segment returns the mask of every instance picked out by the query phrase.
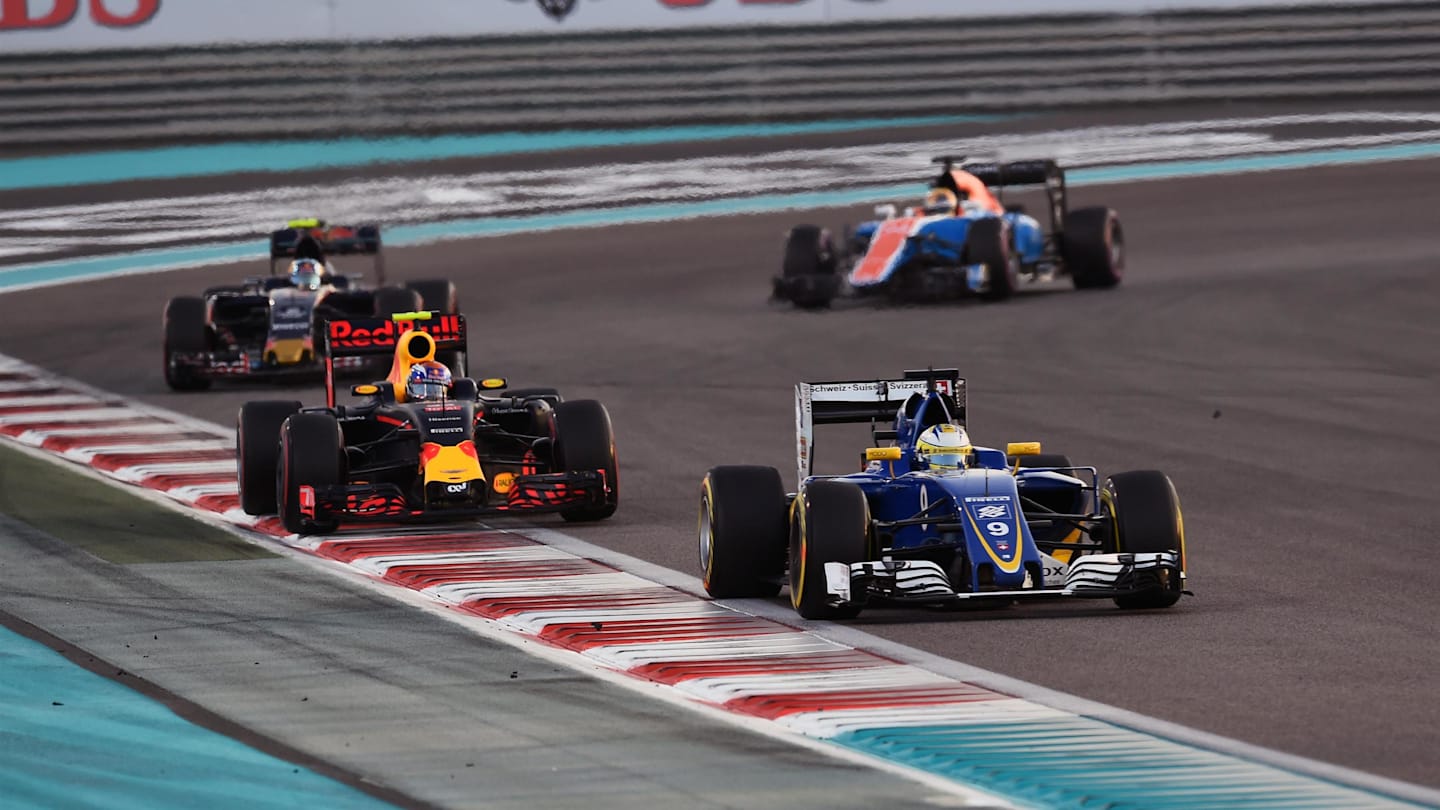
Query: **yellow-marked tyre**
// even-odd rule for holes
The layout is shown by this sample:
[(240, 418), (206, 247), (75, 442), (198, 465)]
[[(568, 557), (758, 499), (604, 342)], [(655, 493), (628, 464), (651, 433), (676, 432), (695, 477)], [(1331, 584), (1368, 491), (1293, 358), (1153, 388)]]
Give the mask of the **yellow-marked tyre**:
[[(1148, 553), (1174, 551), (1179, 553), (1182, 572), (1185, 565), (1183, 517), (1173, 483), (1163, 473), (1152, 470), (1117, 473), (1106, 479), (1101, 495), (1102, 507), (1110, 519), (1111, 531), (1105, 540), (1106, 550), (1121, 553)], [(1119, 607), (1127, 609), (1149, 609), (1170, 607), (1180, 599), (1184, 585), (1177, 576), (1160, 589), (1118, 597), (1114, 600)]]
[(775, 468), (756, 466), (720, 466), (710, 470), (702, 481), (698, 528), (699, 551), (703, 582), (708, 593), (715, 598), (773, 597), (779, 593), (784, 575), (787, 537), (787, 512), (786, 495), (780, 473)]
[(852, 483), (834, 480), (816, 480), (804, 486), (791, 507), (789, 584), (792, 604), (799, 615), (807, 619), (828, 620), (853, 618), (861, 612), (858, 605), (830, 606), (826, 585), (825, 564), (833, 562), (848, 565), (868, 559), (871, 520), (867, 501), (862, 490)]

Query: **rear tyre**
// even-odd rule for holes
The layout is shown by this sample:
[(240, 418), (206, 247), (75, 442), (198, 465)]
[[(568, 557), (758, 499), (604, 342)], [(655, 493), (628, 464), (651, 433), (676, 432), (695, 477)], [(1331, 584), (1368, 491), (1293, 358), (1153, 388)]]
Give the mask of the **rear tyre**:
[(277, 513), (277, 469), (280, 453), (280, 430), (286, 419), (300, 409), (301, 403), (297, 401), (260, 401), (244, 403), (237, 416), (237, 477), (241, 508), (247, 514), (257, 516)]
[(1116, 211), (1103, 207), (1091, 207), (1070, 212), (1065, 216), (1061, 254), (1076, 289), (1102, 289), (1116, 287), (1123, 279), (1125, 268), (1125, 251), (1123, 230)]
[[(1109, 550), (1118, 553), (1148, 553), (1174, 551), (1179, 553), (1183, 572), (1185, 558), (1183, 520), (1177, 495), (1172, 482), (1163, 473), (1152, 470), (1117, 473), (1107, 479), (1101, 494), (1102, 507), (1111, 519), (1111, 532), (1106, 541)], [(1179, 600), (1184, 586), (1179, 577), (1174, 577), (1155, 590), (1118, 597), (1114, 601), (1119, 607), (1127, 609), (1152, 609), (1172, 606)]]
[(299, 534), (327, 534), (336, 530), (339, 521), (334, 518), (315, 519), (313, 509), (307, 510), (303, 501), (302, 486), (316, 488), (341, 484), (345, 479), (345, 462), (341, 430), (335, 417), (327, 413), (296, 413), (286, 419), (281, 426), (276, 498), (282, 523), (287, 530)]
[(866, 560), (869, 546), (870, 514), (864, 492), (857, 486), (843, 481), (820, 480), (807, 483), (798, 495), (791, 511), (789, 546), (789, 582), (792, 606), (805, 619), (829, 620), (854, 618), (860, 611), (860, 605), (830, 606), (826, 585), (825, 563), (835, 562), (848, 565)]
[(388, 319), (395, 313), (422, 311), (423, 306), (421, 295), (410, 289), (401, 287), (382, 287), (374, 291), (374, 313), (377, 318)]
[(830, 231), (814, 225), (800, 225), (793, 228), (787, 236), (782, 264), (782, 275), (776, 282), (776, 296), (785, 298), (798, 308), (816, 309), (829, 307), (839, 290), (838, 257)]
[(775, 468), (758, 466), (717, 466), (708, 472), (702, 482), (698, 529), (700, 561), (704, 586), (711, 596), (718, 599), (735, 598), (772, 597), (779, 593), (784, 575), (788, 537), (786, 493), (779, 473)]
[(168, 386), (174, 391), (195, 391), (209, 389), (212, 381), (193, 368), (181, 365), (177, 361), (179, 355), (203, 353), (209, 351), (209, 344), (205, 300), (198, 297), (178, 297), (170, 300), (165, 309), (163, 321), (163, 341), (164, 377)]
[(619, 492), (618, 469), (612, 426), (608, 413), (600, 402), (593, 400), (572, 400), (555, 405), (553, 417), (555, 426), (555, 453), (557, 464), (567, 472), (604, 470), (608, 492), (603, 503), (568, 509), (560, 512), (562, 518), (571, 522), (589, 522), (605, 519), (613, 515), (618, 505)]
[[(443, 314), (459, 314), (457, 289), (453, 283), (447, 280), (423, 280), (407, 282), (405, 286), (419, 295), (421, 299), (421, 309), (439, 312)], [(450, 368), (457, 374), (465, 373), (463, 353), (457, 350), (437, 351), (436, 359)]]
[(1019, 265), (1010, 246), (1009, 231), (1006, 221), (998, 217), (987, 217), (974, 220), (969, 227), (966, 238), (966, 261), (971, 264), (985, 264), (990, 285), (981, 297), (990, 301), (999, 301), (1007, 299), (1014, 293), (1019, 283)]

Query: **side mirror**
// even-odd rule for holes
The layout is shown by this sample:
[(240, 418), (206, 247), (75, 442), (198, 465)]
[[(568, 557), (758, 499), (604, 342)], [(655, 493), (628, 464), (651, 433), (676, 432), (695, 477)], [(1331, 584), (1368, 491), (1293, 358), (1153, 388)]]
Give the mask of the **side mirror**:
[(1040, 442), (1012, 442), (1006, 444), (1006, 455), (1015, 456), (1040, 455), (1042, 451), (1042, 446)]
[(503, 389), (507, 387), (508, 383), (505, 378), (487, 378), (479, 381), (480, 387), (484, 390), (490, 391)]
[(366, 383), (353, 385), (350, 389), (350, 393), (355, 396), (362, 396), (388, 398), (393, 398), (394, 385), (388, 382), (381, 382), (379, 383)]
[(902, 447), (875, 447), (873, 448), (867, 448), (864, 452), (864, 457), (866, 461), (897, 461), (902, 459), (903, 455)]
[(884, 204), (875, 206), (874, 211), (875, 216), (884, 219), (892, 219), (896, 217), (898, 209), (895, 204)]

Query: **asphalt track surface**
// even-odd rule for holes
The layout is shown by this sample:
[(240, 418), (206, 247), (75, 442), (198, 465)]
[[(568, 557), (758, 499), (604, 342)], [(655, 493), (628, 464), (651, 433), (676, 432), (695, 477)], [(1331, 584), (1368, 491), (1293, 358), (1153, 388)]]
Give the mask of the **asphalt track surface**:
[[(1130, 274), (1115, 292), (1031, 291), (1001, 305), (965, 304), (802, 313), (764, 302), (786, 227), (806, 219), (833, 226), (865, 217), (865, 208), (721, 218), (457, 242), (392, 251), (389, 264), (395, 277), (451, 277), (474, 324), (473, 371), (605, 401), (615, 422), (621, 459), (622, 507), (614, 519), (596, 526), (552, 525), (576, 536), (678, 570), (696, 570), (694, 523), (699, 479), (714, 463), (771, 463), (793, 478), (792, 384), (799, 379), (872, 378), (913, 367), (958, 365), (969, 381), (971, 434), (983, 445), (1034, 439), (1104, 471), (1158, 467), (1173, 477), (1184, 505), (1194, 597), (1161, 614), (1123, 614), (1105, 604), (1073, 603), (982, 612), (872, 611), (855, 623), (876, 635), (1055, 689), (1241, 740), (1431, 787), (1440, 786), (1440, 709), (1434, 698), (1440, 606), (1432, 596), (1434, 528), (1439, 522), (1440, 319), (1436, 319), (1440, 161), (1411, 161), (1075, 189), (1071, 205), (1109, 204), (1125, 219)], [(165, 298), (257, 271), (260, 263), (107, 280), (0, 296), (0, 350), (124, 395), (226, 424), (245, 399), (292, 396), (317, 401), (318, 389), (229, 388), (202, 395), (172, 395), (159, 377), (159, 316)], [(848, 469), (862, 436), (836, 428), (818, 437), (821, 467)]]

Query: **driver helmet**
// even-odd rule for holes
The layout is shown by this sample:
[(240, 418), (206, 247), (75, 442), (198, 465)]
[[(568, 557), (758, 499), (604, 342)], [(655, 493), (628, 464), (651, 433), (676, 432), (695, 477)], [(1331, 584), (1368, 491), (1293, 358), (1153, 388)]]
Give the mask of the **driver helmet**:
[(947, 423), (933, 426), (922, 432), (916, 442), (915, 449), (915, 460), (923, 463), (932, 471), (952, 471), (964, 468), (973, 450), (967, 433), (962, 427)]
[(954, 215), (958, 209), (958, 200), (956, 194), (949, 189), (938, 187), (930, 190), (923, 203), (923, 212), (927, 215)]
[(407, 397), (412, 401), (425, 401), (442, 399), (448, 394), (453, 380), (450, 370), (442, 364), (432, 361), (424, 361), (413, 365), (408, 373), (406, 389)]
[(290, 263), (289, 277), (293, 286), (303, 289), (318, 290), (322, 284), (325, 273), (323, 265), (319, 261), (312, 259), (298, 259)]

